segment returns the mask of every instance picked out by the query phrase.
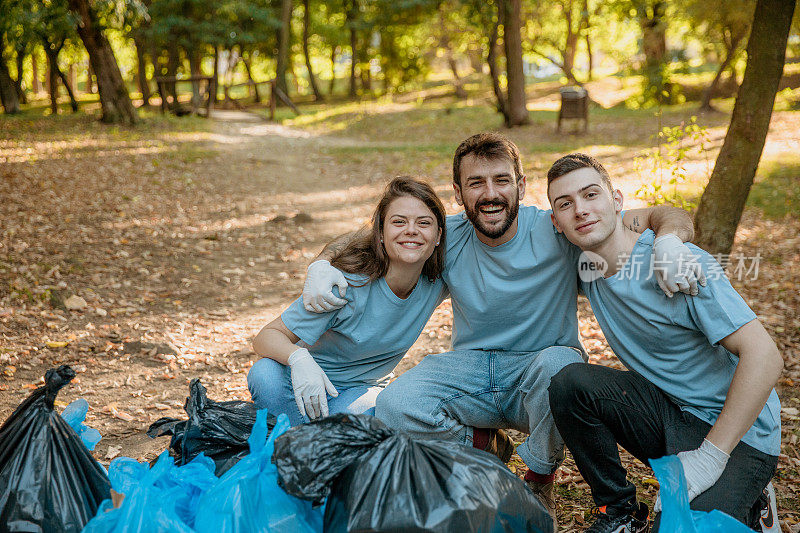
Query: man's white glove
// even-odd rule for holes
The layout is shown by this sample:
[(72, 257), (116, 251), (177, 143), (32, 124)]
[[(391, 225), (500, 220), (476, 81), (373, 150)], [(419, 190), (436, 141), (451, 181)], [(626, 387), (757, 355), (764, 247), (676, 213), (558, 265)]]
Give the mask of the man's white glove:
[(292, 384), (296, 403), (301, 414), (312, 420), (316, 418), (328, 416), (327, 393), (334, 397), (338, 396), (338, 392), (322, 369), (305, 348), (299, 348), (290, 355), (288, 361), (290, 367)]
[[(318, 260), (309, 265), (302, 295), (303, 303), (306, 310), (317, 313), (329, 312), (344, 306), (348, 302), (344, 298), (348, 283), (343, 273), (334, 267), (326, 260)], [(341, 298), (334, 296), (333, 291), (334, 286), (338, 286)]]
[(706, 277), (696, 255), (674, 234), (666, 234), (655, 238), (653, 245), (653, 267), (658, 285), (667, 296), (671, 297), (678, 291), (694, 296), (698, 294), (698, 283), (702, 286), (706, 286)]
[[(703, 442), (698, 449), (681, 452), (677, 454), (683, 467), (687, 483), (688, 497), (689, 502), (713, 486), (721, 476), (726, 466), (730, 456), (705, 438)], [(655, 512), (661, 512), (660, 493), (653, 508)]]

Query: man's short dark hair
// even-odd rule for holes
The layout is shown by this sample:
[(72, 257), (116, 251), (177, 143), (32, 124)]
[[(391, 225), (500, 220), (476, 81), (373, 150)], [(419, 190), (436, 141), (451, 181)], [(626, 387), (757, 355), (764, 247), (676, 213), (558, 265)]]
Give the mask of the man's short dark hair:
[(591, 156), (581, 153), (572, 153), (558, 159), (547, 172), (547, 179), (548, 193), (550, 184), (552, 181), (573, 171), (583, 168), (593, 168), (599, 173), (604, 183), (610, 192), (615, 191), (607, 171), (600, 162)]
[(524, 176), (519, 151), (514, 143), (502, 135), (497, 133), (488, 132), (474, 135), (463, 141), (456, 150), (453, 162), (453, 180), (455, 184), (460, 186), (460, 177), (461, 163), (464, 157), (471, 154), (477, 158), (488, 160), (501, 159), (506, 159), (513, 164), (516, 181), (519, 182)]

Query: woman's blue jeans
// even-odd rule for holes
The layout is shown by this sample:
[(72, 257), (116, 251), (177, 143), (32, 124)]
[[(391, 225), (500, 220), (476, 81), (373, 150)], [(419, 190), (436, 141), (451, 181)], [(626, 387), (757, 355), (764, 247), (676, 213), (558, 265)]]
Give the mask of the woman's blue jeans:
[[(262, 358), (253, 365), (247, 377), (248, 385), (253, 401), (258, 409), (265, 409), (276, 416), (281, 413), (286, 413), (293, 426), (309, 421), (308, 416), (302, 416), (296, 404), (292, 387), (290, 368), (268, 358)], [(383, 388), (379, 386), (356, 385), (352, 387), (337, 387), (338, 397), (327, 396), (329, 414), (340, 413), (363, 414), (374, 415), (374, 409), (377, 395)]]

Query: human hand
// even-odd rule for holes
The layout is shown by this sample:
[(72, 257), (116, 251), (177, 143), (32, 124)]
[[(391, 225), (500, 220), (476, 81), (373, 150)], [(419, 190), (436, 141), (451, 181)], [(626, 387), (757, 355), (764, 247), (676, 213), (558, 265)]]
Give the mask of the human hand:
[[(730, 456), (705, 438), (702, 444), (698, 449), (681, 452), (677, 455), (683, 467), (687, 483), (688, 501), (690, 502), (696, 497), (706, 491), (716, 483), (724, 471)], [(654, 506), (654, 512), (661, 512), (660, 494)]]
[(322, 369), (305, 348), (300, 348), (289, 356), (288, 362), (290, 367), (292, 384), (295, 400), (301, 415), (306, 416), (311, 420), (328, 415), (327, 393), (334, 397), (338, 396), (338, 392)]
[[(326, 260), (318, 260), (309, 265), (302, 295), (303, 303), (306, 310), (317, 313), (329, 312), (344, 306), (348, 302), (344, 298), (348, 283), (343, 273), (334, 267)], [(339, 294), (341, 298), (334, 296), (333, 289), (335, 285), (339, 287)]]
[(669, 233), (655, 238), (653, 245), (653, 266), (658, 284), (662, 290), (669, 298), (679, 291), (694, 296), (698, 294), (698, 283), (702, 286), (706, 286), (706, 277), (698, 260), (698, 256), (691, 251), (676, 235)]

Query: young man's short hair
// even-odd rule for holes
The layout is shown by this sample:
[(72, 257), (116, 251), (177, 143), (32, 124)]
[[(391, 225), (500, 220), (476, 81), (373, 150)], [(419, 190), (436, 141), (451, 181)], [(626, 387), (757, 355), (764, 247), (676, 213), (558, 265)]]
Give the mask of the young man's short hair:
[(583, 168), (593, 168), (598, 172), (609, 191), (613, 193), (614, 189), (607, 171), (600, 162), (591, 156), (581, 153), (572, 153), (560, 158), (552, 165), (547, 174), (547, 186), (549, 192), (550, 183), (554, 180), (573, 171)]
[(453, 164), (453, 180), (455, 184), (460, 186), (460, 171), (463, 158), (471, 154), (478, 158), (487, 160), (506, 159), (512, 163), (517, 183), (524, 177), (519, 151), (514, 143), (502, 135), (497, 133), (488, 132), (474, 135), (463, 141), (458, 147), (455, 152)]

